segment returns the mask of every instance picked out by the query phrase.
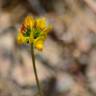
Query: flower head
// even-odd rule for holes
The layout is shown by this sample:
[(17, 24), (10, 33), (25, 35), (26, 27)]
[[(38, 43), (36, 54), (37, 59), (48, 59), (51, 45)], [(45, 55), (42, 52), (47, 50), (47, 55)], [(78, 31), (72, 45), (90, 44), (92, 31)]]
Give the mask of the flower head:
[(34, 47), (39, 50), (41, 51), (42, 50), (44, 45), (44, 40), (45, 42), (48, 33), (51, 29), (51, 27), (49, 24), (48, 26), (45, 18), (40, 18), (34, 19), (33, 17), (29, 16), (27, 16), (24, 21), (19, 30), (17, 38), (17, 42), (20, 44), (32, 44), (33, 42)]
[(26, 28), (28, 27), (32, 28), (34, 25), (35, 21), (33, 17), (29, 16), (27, 16), (24, 21), (24, 24)]
[(47, 23), (45, 18), (37, 18), (36, 21), (36, 27), (40, 28), (41, 29), (47, 28), (46, 27), (47, 24), (45, 23)]

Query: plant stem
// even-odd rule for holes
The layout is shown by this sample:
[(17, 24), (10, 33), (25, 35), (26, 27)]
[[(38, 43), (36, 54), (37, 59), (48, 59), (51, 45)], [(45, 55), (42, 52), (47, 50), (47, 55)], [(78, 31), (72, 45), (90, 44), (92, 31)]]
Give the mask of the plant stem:
[(37, 85), (39, 93), (40, 96), (43, 96), (43, 94), (41, 90), (39, 81), (37, 73), (35, 61), (34, 49), (33, 42), (31, 45), (31, 52), (32, 58), (33, 68), (34, 72)]

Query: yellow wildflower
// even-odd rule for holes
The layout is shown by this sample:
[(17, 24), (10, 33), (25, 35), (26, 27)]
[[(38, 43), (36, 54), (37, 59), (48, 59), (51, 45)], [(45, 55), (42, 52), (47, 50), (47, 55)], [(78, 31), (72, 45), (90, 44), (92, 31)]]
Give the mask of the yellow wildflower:
[(36, 27), (42, 29), (46, 28), (47, 23), (46, 25), (46, 19), (44, 18), (37, 18), (36, 21)]
[(17, 38), (17, 42), (20, 44), (24, 43), (24, 39), (23, 35), (19, 32)]
[(34, 25), (35, 23), (35, 21), (32, 16), (27, 16), (24, 21), (25, 28), (26, 27), (30, 27), (31, 29)]
[(40, 38), (36, 40), (35, 39), (34, 44), (35, 48), (39, 50), (40, 51), (44, 50), (43, 49), (44, 44), (44, 40)]
[(45, 39), (46, 39), (48, 33), (51, 29), (52, 28), (48, 25), (47, 24), (46, 19), (45, 18), (41, 18), (35, 19), (33, 17), (29, 16), (27, 16), (24, 21), (20, 28), (17, 39), (18, 43), (20, 44), (24, 43), (22, 44), (33, 44), (35, 48), (41, 51), (43, 48)]

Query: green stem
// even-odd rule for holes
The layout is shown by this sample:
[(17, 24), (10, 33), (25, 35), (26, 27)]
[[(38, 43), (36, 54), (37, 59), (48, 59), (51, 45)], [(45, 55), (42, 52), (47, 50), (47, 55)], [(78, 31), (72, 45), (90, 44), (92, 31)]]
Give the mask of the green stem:
[(34, 48), (33, 44), (31, 44), (31, 52), (32, 58), (33, 68), (34, 72), (37, 85), (39, 93), (40, 96), (43, 96), (40, 86), (40, 85), (37, 73), (35, 61)]

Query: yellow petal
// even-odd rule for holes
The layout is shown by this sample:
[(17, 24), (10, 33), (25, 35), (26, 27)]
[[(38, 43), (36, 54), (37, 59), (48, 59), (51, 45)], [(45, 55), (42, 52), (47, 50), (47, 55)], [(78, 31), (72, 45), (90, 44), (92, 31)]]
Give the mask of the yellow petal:
[(42, 51), (44, 46), (44, 40), (39, 38), (36, 40), (35, 40), (34, 44), (35, 48), (39, 50), (40, 51)]
[(43, 49), (43, 45), (42, 41), (38, 41), (35, 46), (39, 51), (42, 51)]
[(22, 33), (19, 32), (17, 37), (17, 41), (19, 45), (20, 44), (24, 43), (24, 38), (22, 34)]
[(36, 27), (42, 29), (46, 28), (46, 19), (44, 18), (37, 18), (36, 21)]
[(52, 30), (52, 26), (50, 25), (44, 29), (43, 30), (44, 33), (47, 33), (51, 31)]
[(24, 23), (25, 27), (29, 27), (32, 28), (34, 26), (35, 22), (34, 18), (31, 16), (27, 16), (24, 21)]
[(48, 33), (48, 31), (49, 33), (52, 28), (52, 26), (49, 26), (47, 27), (43, 30), (42, 31), (39, 37), (42, 38), (43, 38), (44, 41), (47, 37)]

